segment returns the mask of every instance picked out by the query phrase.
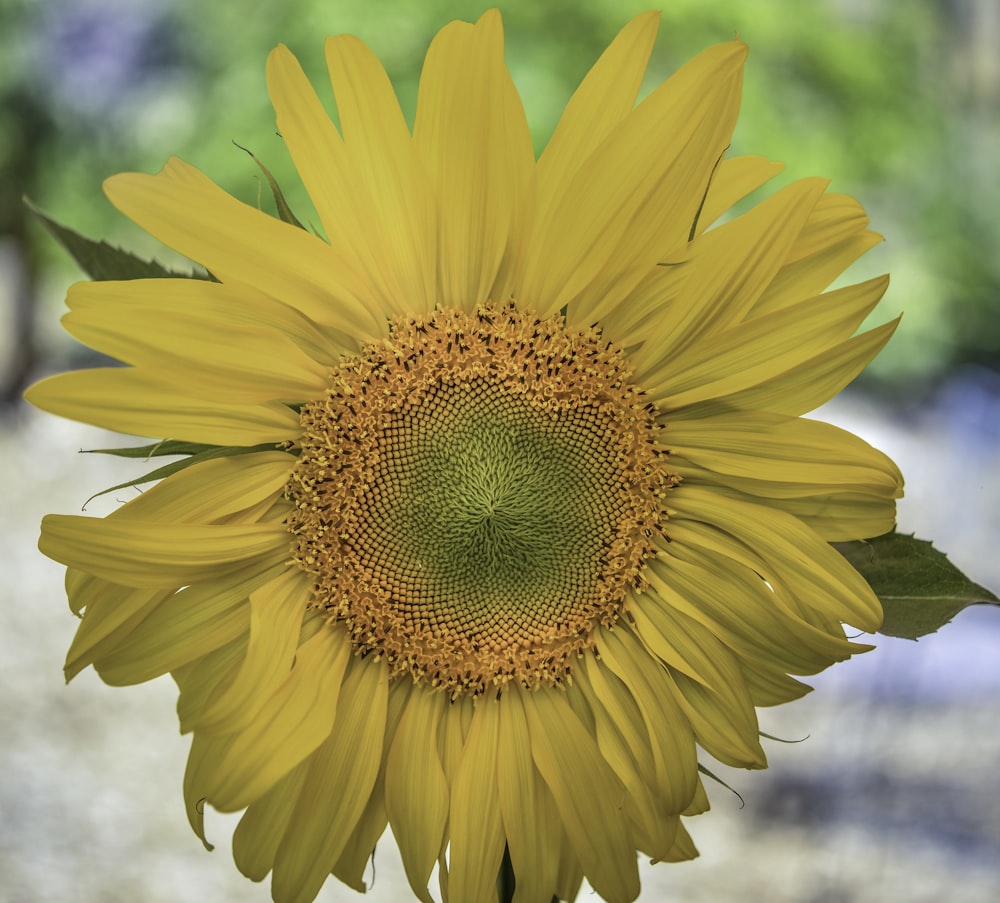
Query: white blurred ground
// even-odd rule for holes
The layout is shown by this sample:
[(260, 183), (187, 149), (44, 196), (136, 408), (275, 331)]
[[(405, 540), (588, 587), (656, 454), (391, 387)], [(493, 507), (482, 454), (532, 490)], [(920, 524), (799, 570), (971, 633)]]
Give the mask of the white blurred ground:
[[(714, 811), (687, 822), (703, 854), (695, 863), (643, 868), (643, 901), (817, 903), (992, 903), (1000, 898), (1000, 808), (995, 764), (1000, 761), (1000, 609), (973, 608), (940, 633), (916, 643), (879, 639), (879, 649), (831, 670), (813, 682), (818, 690), (798, 703), (761, 714), (762, 730), (802, 743), (786, 745), (768, 742), (771, 770), (755, 774), (716, 769), (744, 796), (745, 808), (725, 788), (710, 788)], [(64, 602), (61, 569), (35, 551), (38, 519), (48, 511), (75, 513), (89, 494), (128, 477), (125, 461), (73, 453), (108, 442), (101, 432), (28, 412), (18, 427), (0, 427), (0, 487), (3, 491), (0, 661), (0, 903), (159, 903), (269, 900), (269, 889), (243, 880), (232, 863), (227, 843), (236, 819), (209, 812), (206, 825), (217, 851), (207, 854), (186, 825), (180, 790), (188, 740), (177, 734), (173, 685), (169, 678), (129, 689), (107, 688), (88, 670), (67, 687), (62, 682), (61, 663), (77, 623)], [(900, 529), (934, 541), (980, 583), (1000, 589), (1000, 494), (997, 397), (962, 391), (932, 411), (900, 421), (859, 402), (842, 401), (823, 412), (827, 418), (853, 429), (894, 456), (906, 475), (908, 497), (900, 507)], [(318, 900), (398, 901), (411, 899), (390, 839), (378, 845), (374, 890), (364, 898), (331, 880)], [(100, 515), (108, 506), (94, 501), (87, 511)], [(597, 899), (585, 889), (579, 900)]]

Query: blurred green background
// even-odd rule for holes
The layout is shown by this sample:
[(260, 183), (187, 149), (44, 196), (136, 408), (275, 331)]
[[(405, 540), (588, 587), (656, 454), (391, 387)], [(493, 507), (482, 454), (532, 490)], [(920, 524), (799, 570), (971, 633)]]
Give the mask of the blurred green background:
[[(858, 196), (887, 240), (851, 272), (852, 280), (889, 270), (894, 281), (879, 318), (905, 311), (902, 328), (864, 378), (864, 387), (904, 402), (920, 402), (956, 367), (991, 381), (1000, 365), (1000, 184), (995, 167), (1000, 156), (1000, 5), (994, 0), (672, 0), (662, 6), (664, 16), (647, 82), (655, 83), (703, 47), (738, 34), (751, 45), (743, 111), (733, 151), (761, 154), (788, 164), (776, 184), (807, 175), (828, 176), (836, 189)], [(31, 369), (59, 367), (67, 348), (51, 328), (66, 285), (77, 273), (19, 203), (22, 193), (74, 228), (165, 258), (171, 257), (116, 214), (100, 192), (103, 177), (122, 170), (156, 171), (171, 153), (180, 154), (240, 198), (255, 203), (262, 189), (255, 165), (232, 142), (248, 147), (270, 167), (302, 210), (306, 208), (275, 127), (263, 77), (266, 53), (279, 40), (290, 46), (328, 99), (321, 37), (345, 31), (360, 35), (382, 58), (410, 115), (423, 54), (436, 29), (451, 18), (476, 18), (483, 1), (319, 0), (255, 4), (185, 0), (0, 0), (0, 237), (7, 285), (5, 395), (15, 399)], [(509, 64), (523, 97), (539, 150), (572, 89), (626, 18), (649, 6), (640, 0), (512, 0), (504, 5)]]

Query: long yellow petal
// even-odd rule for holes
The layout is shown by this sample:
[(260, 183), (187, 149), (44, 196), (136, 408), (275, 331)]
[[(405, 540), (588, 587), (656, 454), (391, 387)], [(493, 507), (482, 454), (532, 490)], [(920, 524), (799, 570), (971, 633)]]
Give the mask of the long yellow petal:
[(633, 109), (656, 37), (660, 14), (652, 11), (635, 16), (617, 35), (588, 73), (567, 104), (551, 137), (538, 162), (540, 206), (544, 207), (565, 191), (566, 184), (583, 162)]
[(213, 765), (210, 778), (206, 778), (206, 796), (219, 811), (237, 811), (257, 799), (289, 771), (317, 749), (329, 736), (334, 723), (344, 673), (350, 654), (350, 644), (343, 631), (329, 627), (318, 632), (298, 648), (294, 668), (276, 693), (262, 706), (256, 719), (239, 731), (226, 737), (227, 745), (225, 752)]
[(885, 455), (851, 433), (826, 423), (798, 418), (739, 413), (678, 422), (664, 430), (664, 440), (672, 452), (706, 469), (762, 482), (797, 484), (814, 487), (814, 493), (823, 487), (870, 493), (888, 501), (902, 496), (902, 477), (897, 466)]
[(244, 404), (179, 392), (165, 373), (155, 374), (133, 368), (96, 368), (52, 376), (37, 383), (24, 393), (27, 401), (50, 413), (135, 436), (173, 439), (219, 445), (253, 445), (270, 442), (279, 443), (295, 437), (300, 431), (298, 415), (290, 408), (278, 403)]
[(449, 808), (449, 795), (447, 781), (438, 756), (437, 737), (442, 716), (449, 703), (445, 693), (426, 692), (421, 688), (411, 694), (402, 714), (385, 766), (385, 805), (411, 887), (415, 895), (425, 903), (434, 903), (427, 888), (434, 865), (443, 849), (443, 839)]
[[(352, 208), (357, 210), (359, 231), (355, 241), (364, 241), (371, 250), (376, 272), (384, 284), (387, 306), (402, 312), (423, 312), (432, 309), (437, 301), (437, 217), (429, 177), (420, 164), (412, 139), (386, 71), (371, 50), (351, 35), (327, 38), (326, 58), (334, 90), (344, 140), (345, 160), (352, 177), (345, 190), (354, 196)], [(343, 217), (341, 209), (333, 215)]]
[(475, 25), (453, 21), (439, 32), (428, 49), (421, 76), (413, 135), (416, 146), (439, 199), (438, 220), (439, 304), (468, 310), (488, 299), (510, 239), (511, 230), (533, 154), (523, 111), (503, 61), (503, 34), (499, 12), (491, 9)]
[(753, 410), (797, 416), (812, 411), (835, 396), (865, 368), (891, 338), (900, 321), (899, 317), (797, 363), (794, 352), (782, 358), (773, 369), (780, 371), (761, 382), (716, 398), (706, 398), (701, 401), (686, 401), (683, 407), (671, 409), (671, 419), (693, 419), (733, 410)]
[(577, 170), (547, 207), (539, 210), (530, 256), (522, 282), (520, 295), (547, 315), (569, 305), (568, 315), (571, 325), (589, 325), (620, 303), (665, 254), (684, 244), (714, 165), (728, 143), (737, 114), (745, 45), (732, 42), (707, 50), (683, 67), (626, 117)]
[(354, 273), (351, 261), (315, 236), (234, 199), (195, 168), (175, 157), (155, 176), (133, 173), (119, 174), (105, 181), (105, 193), (116, 207), (164, 243), (205, 266), (219, 280), (251, 285), (301, 311), (315, 322), (335, 327), (341, 335), (354, 337), (359, 343), (386, 335), (386, 321)]
[(233, 833), (232, 842), (234, 861), (242, 874), (254, 881), (262, 881), (273, 867), (276, 853), (291, 819), (307, 773), (309, 764), (308, 760), (294, 768), (258, 799), (249, 805)]
[(248, 593), (272, 579), (285, 568), (281, 562), (262, 568), (248, 568), (247, 572), (227, 579), (215, 580), (186, 587), (160, 604), (111, 650), (95, 657), (95, 667), (104, 681), (112, 685), (127, 685), (150, 680), (200, 658), (246, 633), (249, 625), (249, 613), (246, 601)]
[(222, 520), (230, 516), (253, 508), (261, 502), (273, 501), (280, 494), (294, 463), (294, 458), (285, 452), (268, 451), (207, 460), (190, 466), (160, 481), (107, 516), (112, 520), (165, 523), (202, 523)]
[(504, 849), (504, 833), (498, 798), (496, 763), (499, 726), (499, 702), (487, 696), (477, 700), (472, 722), (452, 786), (449, 824), (450, 842), (448, 884), (450, 900), (490, 903), (496, 900), (496, 880)]
[(116, 648), (149, 613), (171, 594), (172, 590), (126, 587), (71, 569), (67, 573), (67, 592), (79, 606), (86, 606), (86, 611), (67, 654), (64, 671), (67, 682), (96, 660)]
[[(221, 323), (212, 316), (188, 315), (176, 310), (159, 310), (139, 305), (113, 305), (83, 309), (78, 305), (62, 318), (63, 327), (79, 341), (129, 365), (136, 365), (173, 383), (183, 393), (228, 399), (239, 404), (258, 404), (273, 401), (295, 402), (320, 396), (327, 383), (328, 368), (312, 359), (282, 332), (268, 327)], [(198, 360), (197, 368), (192, 367), (192, 360)]]
[(666, 855), (673, 844), (678, 819), (658, 790), (655, 772), (642, 719), (631, 696), (622, 683), (591, 655), (585, 655), (583, 667), (574, 671), (574, 688), (585, 694), (595, 711), (595, 737), (602, 755), (615, 772), (628, 794), (626, 809), (638, 848), (657, 861)]
[(382, 751), (382, 763), (368, 801), (354, 829), (351, 833), (333, 869), (333, 875), (360, 893), (367, 889), (363, 876), (378, 841), (389, 822), (384, 801), (385, 789), (386, 760), (411, 691), (412, 685), (405, 682), (396, 681), (389, 683), (385, 735)]
[(628, 688), (642, 716), (653, 755), (660, 791), (665, 797), (668, 810), (679, 813), (688, 805), (695, 791), (697, 776), (697, 763), (692, 729), (678, 702), (676, 691), (664, 666), (644, 649), (631, 630), (619, 626), (614, 630), (601, 629), (595, 633), (596, 646), (603, 662)]
[[(310, 903), (329, 876), (367, 804), (380, 767), (385, 734), (388, 690), (388, 673), (384, 663), (368, 659), (352, 658), (340, 692), (342, 704), (337, 706), (337, 718), (324, 743), (314, 754), (288, 830), (276, 853), (272, 880), (272, 896), (286, 903)], [(346, 636), (337, 636), (346, 648)], [(315, 704), (324, 704), (322, 694)]]
[(210, 732), (227, 733), (243, 729), (257, 714), (264, 702), (274, 694), (292, 669), (304, 613), (311, 596), (311, 579), (296, 567), (286, 567), (277, 577), (249, 592), (249, 640), (246, 655), (234, 677), (192, 724), (193, 729)]
[(610, 903), (628, 903), (639, 895), (639, 881), (635, 854), (630, 834), (619, 806), (622, 787), (610, 766), (605, 762), (594, 739), (581, 724), (564, 695), (558, 691), (544, 691), (522, 696), (531, 737), (531, 748), (536, 767), (553, 796), (565, 831), (587, 878), (599, 895)]
[(722, 397), (762, 383), (814, 359), (849, 337), (881, 298), (887, 286), (887, 279), (878, 278), (803, 301), (793, 306), (737, 325), (711, 336), (711, 341), (699, 342), (672, 358), (663, 356), (662, 349), (649, 346), (650, 355), (655, 354), (656, 361), (650, 369), (643, 369), (644, 353), (634, 354), (638, 369), (636, 377), (667, 411)]
[(46, 555), (61, 563), (124, 585), (144, 587), (177, 587), (236, 573), (250, 562), (275, 563), (287, 557), (287, 530), (281, 525), (244, 525), (236, 526), (139, 523), (72, 515), (48, 515), (43, 520), (39, 548)]
[(709, 524), (732, 535), (748, 548), (759, 550), (761, 573), (774, 587), (787, 584), (793, 597), (811, 607), (828, 612), (834, 617), (870, 632), (878, 629), (882, 618), (881, 606), (865, 580), (842, 556), (795, 518), (783, 512), (718, 496), (700, 487), (687, 487), (670, 501), (679, 519), (688, 519)]
[(559, 837), (547, 835), (539, 815), (538, 793), (540, 781), (532, 760), (530, 734), (519, 690), (505, 691), (499, 702), (499, 731), (497, 737), (496, 775), (499, 805), (511, 861), (516, 878), (514, 903), (550, 903), (558, 880)]
[(65, 303), (72, 312), (85, 316), (91, 313), (110, 316), (130, 310), (162, 313), (171, 312), (182, 318), (214, 324), (218, 334), (231, 326), (259, 328), (282, 333), (316, 361), (329, 365), (354, 348), (353, 341), (349, 346), (337, 342), (334, 331), (319, 325), (291, 305), (267, 295), (251, 285), (234, 281), (227, 284), (197, 279), (153, 278), (137, 280), (80, 282), (70, 286)]

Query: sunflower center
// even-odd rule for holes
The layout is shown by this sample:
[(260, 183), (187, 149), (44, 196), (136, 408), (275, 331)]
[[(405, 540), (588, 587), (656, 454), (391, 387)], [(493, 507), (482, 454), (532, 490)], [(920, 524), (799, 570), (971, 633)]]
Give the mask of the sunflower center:
[(562, 682), (599, 623), (611, 627), (621, 613), (629, 587), (641, 585), (643, 562), (654, 554), (651, 537), (661, 527), (661, 497), (675, 481), (664, 469), (652, 407), (630, 383), (623, 355), (595, 332), (569, 333), (556, 318), (545, 320), (511, 309), (484, 308), (473, 314), (449, 311), (393, 323), (392, 337), (345, 361), (333, 372), (325, 397), (303, 407), (300, 457), (287, 487), (296, 507), (289, 520), (296, 562), (314, 577), (314, 602), (348, 625), (356, 651), (385, 657), (393, 672), (458, 693), (480, 693), (514, 679), (528, 687)]

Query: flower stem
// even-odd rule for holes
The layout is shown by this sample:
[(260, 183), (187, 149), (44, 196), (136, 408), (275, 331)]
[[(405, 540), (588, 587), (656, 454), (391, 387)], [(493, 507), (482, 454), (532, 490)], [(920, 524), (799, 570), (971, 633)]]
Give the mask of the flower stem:
[(505, 848), (497, 879), (497, 886), (499, 903), (512, 903), (515, 887), (515, 878), (509, 853), (509, 849), (505, 844)]
[[(504, 852), (497, 879), (497, 886), (499, 903), (512, 903), (516, 884), (512, 864), (509, 853), (509, 849), (506, 845)], [(560, 903), (558, 897), (554, 895), (552, 899), (552, 903)]]

